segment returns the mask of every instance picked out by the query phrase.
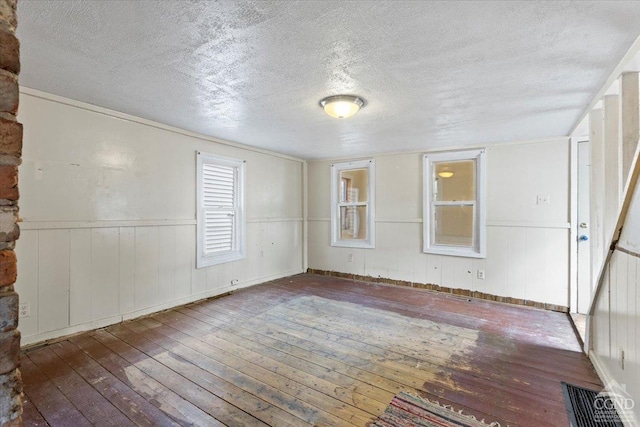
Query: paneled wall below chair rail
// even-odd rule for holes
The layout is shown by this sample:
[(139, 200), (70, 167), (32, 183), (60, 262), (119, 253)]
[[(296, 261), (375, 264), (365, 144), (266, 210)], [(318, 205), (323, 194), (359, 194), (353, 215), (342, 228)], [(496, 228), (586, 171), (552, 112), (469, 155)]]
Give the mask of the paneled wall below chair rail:
[[(377, 277), (481, 292), (487, 294), (556, 305), (567, 308), (567, 277), (569, 230), (565, 228), (547, 228), (520, 226), (487, 226), (487, 259), (477, 259), (428, 254), (421, 252), (422, 222), (376, 222), (376, 249), (332, 248), (328, 239), (330, 222), (324, 220), (309, 222), (309, 241), (314, 243), (309, 248), (310, 267), (314, 269), (332, 271), (363, 276)], [(484, 272), (484, 279), (478, 277), (478, 271)]]
[[(603, 287), (596, 302), (593, 323), (593, 338), (590, 357), (607, 386), (615, 387), (610, 381), (616, 381), (624, 388), (627, 394), (638, 400), (640, 396), (640, 291), (638, 287), (638, 281), (640, 277), (640, 259), (637, 255), (627, 253), (623, 250), (614, 251), (612, 258), (605, 271)], [(637, 424), (640, 420), (640, 407), (636, 404), (633, 409)]]
[(254, 220), (247, 223), (247, 257), (243, 260), (202, 269), (195, 269), (195, 224), (179, 225), (172, 224), (111, 227), (106, 224), (91, 228), (34, 229), (27, 223), (16, 248), (20, 272), (16, 286), (22, 304), (28, 303), (28, 316), (19, 319), (23, 345), (111, 323), (273, 279), (302, 272), (301, 220)]

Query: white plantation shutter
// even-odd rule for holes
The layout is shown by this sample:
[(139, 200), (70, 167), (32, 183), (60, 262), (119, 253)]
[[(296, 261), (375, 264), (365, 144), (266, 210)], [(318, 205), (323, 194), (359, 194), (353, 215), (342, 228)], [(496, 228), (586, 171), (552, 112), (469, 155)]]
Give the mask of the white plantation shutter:
[(233, 208), (234, 204), (235, 182), (236, 168), (228, 166), (216, 164), (207, 164), (203, 164), (204, 201), (204, 205), (208, 207), (222, 207)]
[(203, 198), (204, 220), (204, 256), (212, 253), (229, 251), (233, 250), (234, 220), (236, 213), (235, 198), (236, 168), (222, 165), (204, 163), (203, 168)]
[(205, 209), (204, 254), (208, 255), (215, 252), (233, 251), (234, 221), (234, 213), (216, 211), (215, 209)]
[(198, 152), (198, 267), (207, 266), (244, 258), (244, 225), (243, 204), (244, 164), (242, 160), (227, 158)]

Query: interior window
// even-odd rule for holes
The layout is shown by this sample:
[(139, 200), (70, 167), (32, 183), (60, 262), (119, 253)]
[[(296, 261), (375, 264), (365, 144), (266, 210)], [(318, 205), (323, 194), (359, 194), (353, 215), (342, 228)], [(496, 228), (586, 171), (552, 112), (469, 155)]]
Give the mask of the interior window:
[(424, 198), (424, 252), (452, 255), (479, 257), (484, 257), (484, 165), (484, 150), (445, 152), (425, 155), (424, 162), (425, 191)]
[(332, 246), (363, 247), (373, 247), (373, 180), (372, 176), (373, 160), (340, 163), (332, 165)]

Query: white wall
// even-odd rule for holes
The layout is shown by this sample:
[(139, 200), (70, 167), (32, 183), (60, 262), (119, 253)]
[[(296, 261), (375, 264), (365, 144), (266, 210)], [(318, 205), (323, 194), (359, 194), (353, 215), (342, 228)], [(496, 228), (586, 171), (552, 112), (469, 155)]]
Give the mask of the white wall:
[[(636, 425), (640, 424), (640, 254), (640, 187), (638, 185), (617, 247), (605, 272), (603, 287), (595, 304), (595, 311), (593, 315), (592, 348), (589, 355), (606, 385), (612, 381), (626, 386), (626, 390), (635, 400), (634, 412)], [(624, 350), (624, 370), (621, 363), (621, 350)]]
[[(105, 324), (302, 271), (302, 161), (279, 155), (222, 143), (177, 129), (23, 88), (21, 93), (20, 120), (25, 125), (23, 163), (20, 170), (22, 233), (16, 249), (19, 262), (19, 276), (16, 285), (21, 303), (29, 302), (30, 316), (19, 319), (23, 345)], [(247, 163), (246, 199), (247, 213), (247, 257), (243, 260), (203, 269), (195, 269), (196, 150), (245, 159)], [(238, 280), (238, 284), (231, 287), (231, 280)]]
[[(626, 388), (626, 392), (636, 402), (631, 415), (625, 408), (618, 408), (620, 414), (635, 416), (635, 422), (625, 418), (625, 425), (640, 425), (640, 185), (630, 194), (627, 180), (631, 173), (640, 131), (638, 112), (640, 97), (638, 90), (639, 72), (629, 72), (622, 75), (619, 81), (612, 83), (611, 89), (618, 94), (604, 96), (601, 103), (603, 108), (589, 110), (590, 137), (592, 145), (590, 203), (591, 212), (590, 237), (593, 242), (591, 254), (594, 273), (592, 279), (595, 285), (601, 285), (590, 310), (588, 348), (590, 357), (599, 375), (608, 389), (617, 393), (616, 383)], [(619, 240), (617, 236), (622, 205), (631, 200)], [(607, 263), (611, 242), (617, 239), (615, 248)]]
[[(570, 148), (568, 139), (496, 146), (487, 149), (487, 259), (476, 259), (422, 254), (422, 153), (376, 156), (376, 249), (339, 248), (330, 246), (330, 161), (309, 162), (308, 169), (309, 204), (309, 268), (446, 286), (568, 307), (569, 251), (569, 163)], [(537, 205), (537, 195), (549, 196), (550, 204)], [(479, 269), (485, 270), (486, 277), (483, 281), (476, 277)], [(348, 261), (348, 254), (353, 254), (353, 262)]]

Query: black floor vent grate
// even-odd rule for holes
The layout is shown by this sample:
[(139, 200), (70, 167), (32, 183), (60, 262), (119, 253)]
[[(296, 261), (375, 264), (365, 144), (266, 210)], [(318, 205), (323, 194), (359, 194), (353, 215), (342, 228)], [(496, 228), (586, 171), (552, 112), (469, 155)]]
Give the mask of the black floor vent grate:
[(586, 389), (562, 382), (562, 384), (571, 427), (624, 427), (620, 421), (610, 397), (597, 391)]

